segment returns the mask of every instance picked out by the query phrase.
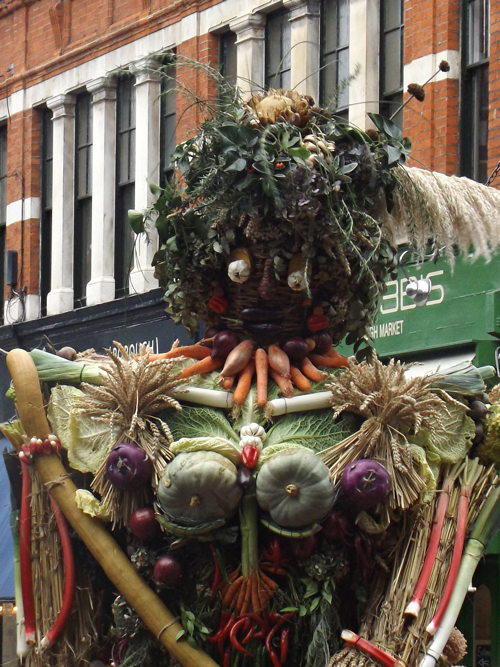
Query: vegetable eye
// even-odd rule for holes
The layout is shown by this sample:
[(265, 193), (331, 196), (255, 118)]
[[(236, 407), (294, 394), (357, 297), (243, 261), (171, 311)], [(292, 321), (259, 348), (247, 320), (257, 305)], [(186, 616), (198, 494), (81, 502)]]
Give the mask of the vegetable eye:
[(228, 271), (228, 276), (230, 280), (236, 283), (245, 283), (250, 277), (252, 263), (248, 251), (244, 248), (236, 248), (231, 254), (229, 258)]
[(289, 287), (294, 291), (300, 292), (306, 290), (308, 281), (307, 261), (299, 254), (292, 256), (289, 264), (287, 282)]

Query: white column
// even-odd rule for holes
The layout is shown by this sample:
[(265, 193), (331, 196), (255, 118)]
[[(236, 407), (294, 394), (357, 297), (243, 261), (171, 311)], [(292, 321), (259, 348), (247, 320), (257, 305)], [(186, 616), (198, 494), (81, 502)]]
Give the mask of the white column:
[(367, 115), (368, 112), (378, 112), (379, 86), (379, 0), (350, 0), (350, 29), (349, 50), (350, 74), (354, 73), (356, 67), (360, 68), (358, 74), (351, 82), (349, 88), (349, 119), (352, 124), (362, 129), (373, 126)]
[(52, 208), (51, 289), (47, 296), (47, 314), (51, 315), (73, 310), (73, 265), (74, 221), (74, 171), (75, 149), (75, 96), (63, 94), (47, 100), (48, 107), (53, 110), (53, 175)]
[[(135, 210), (144, 210), (152, 204), (155, 198), (150, 192), (149, 183), (158, 184), (159, 179), (160, 131), (160, 79), (157, 61), (147, 58), (135, 63), (132, 70), (136, 78), (135, 84), (136, 98), (136, 119), (135, 142), (136, 149), (135, 162)], [(151, 263), (158, 246), (158, 237), (155, 229), (149, 229), (147, 238), (143, 235), (137, 237), (134, 255), (134, 264), (129, 279), (129, 293), (142, 293), (150, 290), (158, 286)]]
[(93, 133), (92, 160), (92, 230), (91, 253), (91, 277), (86, 289), (86, 301), (89, 306), (113, 300), (115, 296), (115, 281), (113, 276), (114, 256), (115, 179), (116, 165), (116, 83), (108, 78), (103, 77), (89, 83), (86, 87), (92, 95), (92, 129)]
[(229, 29), (236, 34), (237, 64), (237, 85), (244, 96), (253, 91), (262, 89), (265, 81), (265, 16), (261, 14), (249, 14), (239, 18), (229, 24)]
[(319, 92), (320, 34), (320, 9), (318, 0), (284, 0), (284, 7), (290, 11), (291, 37), (291, 88), (303, 94), (311, 95), (315, 102), (319, 102)]

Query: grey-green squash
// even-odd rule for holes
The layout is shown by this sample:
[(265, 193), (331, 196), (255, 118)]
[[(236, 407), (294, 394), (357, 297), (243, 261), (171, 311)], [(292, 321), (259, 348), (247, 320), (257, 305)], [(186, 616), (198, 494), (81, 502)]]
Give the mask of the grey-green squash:
[(229, 517), (238, 505), (242, 494), (242, 489), (237, 482), (237, 469), (233, 463), (218, 453), (205, 451), (179, 453), (166, 467), (159, 481), (156, 492), (159, 505), (166, 515), (175, 523), (192, 525)]
[(301, 449), (277, 454), (263, 464), (257, 476), (256, 483), (257, 501), (261, 509), (269, 513), (274, 522), (284, 527), (296, 528), (308, 525), (321, 520), (333, 505), (336, 493), (328, 468), (312, 451)]

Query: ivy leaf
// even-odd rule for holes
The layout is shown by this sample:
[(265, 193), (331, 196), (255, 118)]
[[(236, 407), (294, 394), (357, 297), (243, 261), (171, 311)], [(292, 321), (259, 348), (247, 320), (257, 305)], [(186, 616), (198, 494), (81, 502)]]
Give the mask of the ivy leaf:
[(247, 163), (245, 159), (241, 158), (239, 158), (236, 160), (224, 169), (225, 172), (234, 171), (243, 171), (246, 167)]
[(142, 212), (135, 210), (128, 210), (128, 221), (134, 233), (139, 234), (145, 231), (144, 224), (144, 216)]
[(388, 164), (389, 166), (398, 162), (399, 162), (403, 155), (402, 151), (396, 147), (389, 145), (382, 147), (387, 156)]

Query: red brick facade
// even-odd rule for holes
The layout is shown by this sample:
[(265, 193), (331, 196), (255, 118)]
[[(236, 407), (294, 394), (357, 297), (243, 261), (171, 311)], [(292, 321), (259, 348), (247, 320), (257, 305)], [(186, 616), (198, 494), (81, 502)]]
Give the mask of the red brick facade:
[[(138, 40), (161, 30), (174, 26), (194, 12), (201, 16), (204, 10), (218, 4), (215, 0), (206, 2), (194, 0), (165, 3), (160, 0), (119, 0), (72, 2), (57, 0), (15, 0), (3, 6), (0, 13), (0, 104), (4, 101), (8, 140), (7, 204), (40, 197), (40, 116), (36, 106), (46, 100), (37, 94), (38, 85), (126, 45), (139, 45), (130, 52), (138, 58), (146, 56)], [(460, 72), (451, 72), (446, 76), (438, 76), (427, 85), (425, 100), (420, 103), (413, 99), (404, 109), (404, 134), (411, 138), (413, 146), (410, 164), (423, 166), (450, 174), (459, 173), (460, 97)], [(461, 3), (457, 0), (404, 0), (404, 63), (408, 65), (441, 53), (460, 53), (460, 19)], [(192, 103), (196, 99), (215, 99), (216, 85), (203, 68), (181, 67), (177, 71), (179, 93), (176, 104), (177, 142), (191, 136), (205, 114), (204, 106)], [(37, 218), (23, 217), (21, 221), (15, 219), (7, 226), (6, 249), (18, 249), (20, 281), (31, 295), (39, 293), (39, 222)], [(489, 174), (495, 168), (500, 155), (500, 0), (491, 0), (489, 80)], [(165, 42), (163, 48), (174, 48), (181, 58), (217, 67), (219, 56), (219, 39), (217, 34), (207, 33), (173, 43)], [(27, 103), (24, 91), (32, 91)], [(492, 184), (499, 188), (500, 178)], [(55, 88), (52, 95), (61, 94)]]

